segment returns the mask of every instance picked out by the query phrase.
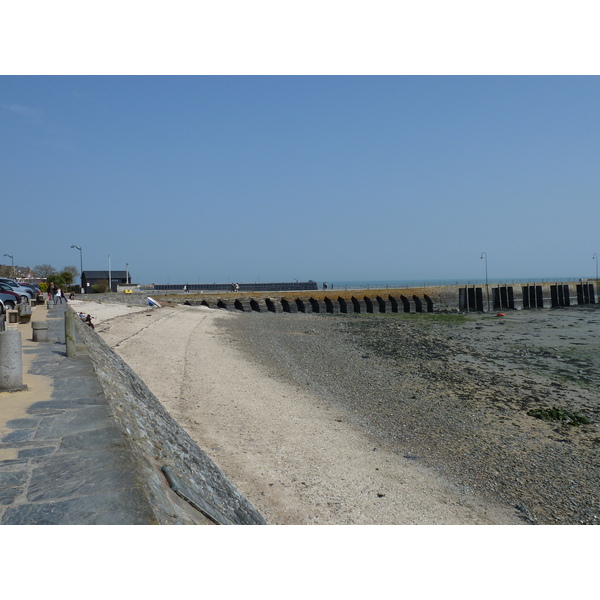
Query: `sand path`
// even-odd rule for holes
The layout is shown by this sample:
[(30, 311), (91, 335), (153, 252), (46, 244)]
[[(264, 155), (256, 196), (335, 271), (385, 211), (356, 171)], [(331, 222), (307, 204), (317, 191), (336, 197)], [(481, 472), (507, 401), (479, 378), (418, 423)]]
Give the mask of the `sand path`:
[(271, 524), (466, 524), (521, 523), (511, 511), (499, 506), (492, 506), (473, 495), (467, 495), (433, 472), (375, 444), (310, 392), (277, 380), (258, 364), (249, 361), (232, 340), (219, 327), (219, 320), (245, 318), (240, 315), (198, 307), (176, 307), (151, 310), (115, 305), (85, 303), (85, 310), (75, 302), (73, 308), (94, 315), (97, 331), (141, 377), (169, 411)]
[[(1, 406), (0, 415), (0, 439), (14, 430), (6, 425), (11, 420), (28, 418), (27, 409), (34, 403), (50, 399), (52, 391), (52, 382), (50, 378), (39, 375), (35, 375), (29, 372), (35, 356), (34, 350), (39, 343), (32, 340), (32, 332), (31, 323), (18, 324), (18, 329), (21, 333), (23, 384), (27, 386), (26, 390), (17, 393), (1, 392), (0, 397)], [(12, 460), (17, 458), (19, 450), (16, 446), (11, 448), (0, 448), (0, 460)], [(32, 320), (39, 321), (45, 321), (47, 317), (47, 311), (44, 305), (32, 307)]]

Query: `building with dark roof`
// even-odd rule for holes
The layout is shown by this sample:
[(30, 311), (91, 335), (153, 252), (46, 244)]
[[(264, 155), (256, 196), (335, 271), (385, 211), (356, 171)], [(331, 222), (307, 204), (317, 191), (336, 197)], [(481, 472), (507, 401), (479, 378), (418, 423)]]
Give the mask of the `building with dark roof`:
[[(82, 285), (86, 293), (91, 293), (91, 289), (93, 285), (104, 283), (108, 286), (109, 278), (109, 271), (83, 271), (82, 276)], [(111, 291), (116, 292), (118, 285), (126, 285), (131, 284), (131, 274), (126, 271), (110, 271), (110, 283)]]

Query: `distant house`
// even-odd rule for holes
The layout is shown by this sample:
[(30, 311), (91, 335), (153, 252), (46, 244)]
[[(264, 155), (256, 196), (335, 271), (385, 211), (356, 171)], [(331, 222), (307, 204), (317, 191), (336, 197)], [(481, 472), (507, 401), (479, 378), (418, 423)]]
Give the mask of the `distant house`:
[[(83, 271), (82, 276), (82, 285), (86, 293), (91, 293), (92, 286), (104, 282), (108, 283), (109, 279), (109, 271)], [(117, 290), (117, 285), (126, 285), (131, 283), (131, 274), (126, 271), (111, 271), (110, 273), (111, 291), (116, 292)]]

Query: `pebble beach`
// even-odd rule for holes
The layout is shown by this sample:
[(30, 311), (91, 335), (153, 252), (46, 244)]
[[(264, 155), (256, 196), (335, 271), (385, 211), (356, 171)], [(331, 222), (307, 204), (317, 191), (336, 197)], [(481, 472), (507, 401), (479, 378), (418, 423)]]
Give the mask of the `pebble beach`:
[[(152, 309), (75, 300), (72, 308), (93, 315), (97, 333), (135, 370), (174, 417), (271, 524), (596, 524), (600, 516), (600, 471), (598, 462), (600, 409), (598, 400), (600, 355), (597, 339), (600, 311), (592, 307), (531, 311), (512, 311), (501, 317), (485, 314), (377, 314), (359, 315), (236, 313), (182, 305)], [(555, 420), (543, 420), (553, 408)]]

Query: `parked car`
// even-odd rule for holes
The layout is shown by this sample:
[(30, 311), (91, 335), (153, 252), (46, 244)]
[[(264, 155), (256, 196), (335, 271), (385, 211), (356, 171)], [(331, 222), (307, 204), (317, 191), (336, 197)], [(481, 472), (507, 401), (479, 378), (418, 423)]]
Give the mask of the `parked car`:
[(37, 300), (43, 300), (43, 296), (40, 289), (37, 285), (33, 284), (23, 283), (16, 282), (22, 287), (25, 287), (31, 289), (34, 294), (33, 298), (34, 297)]
[(17, 284), (20, 286), (28, 288), (32, 290), (34, 294), (34, 298), (36, 296), (42, 296), (42, 294), (39, 285), (35, 283), (19, 282), (20, 281), (11, 280), (12, 282)]
[(22, 300), (28, 302), (36, 296), (35, 292), (29, 288), (20, 285), (16, 283), (6, 279), (2, 279), (0, 282), (0, 291), (11, 291), (15, 292), (20, 296)]
[(40, 287), (35, 284), (28, 283), (22, 282), (17, 282), (13, 280), (12, 281), (23, 287), (27, 287), (31, 289), (36, 293), (40, 293)]
[(21, 298), (18, 293), (10, 292), (6, 292), (0, 291), (0, 302), (1, 300), (3, 305), (2, 312), (4, 315), (5, 309), (12, 310), (16, 308), (17, 304), (21, 303)]

